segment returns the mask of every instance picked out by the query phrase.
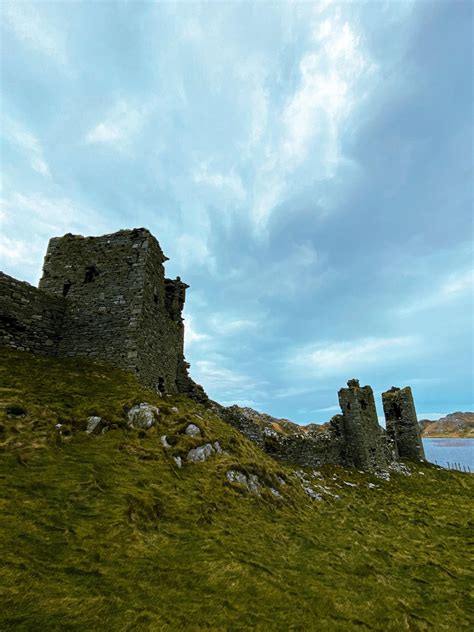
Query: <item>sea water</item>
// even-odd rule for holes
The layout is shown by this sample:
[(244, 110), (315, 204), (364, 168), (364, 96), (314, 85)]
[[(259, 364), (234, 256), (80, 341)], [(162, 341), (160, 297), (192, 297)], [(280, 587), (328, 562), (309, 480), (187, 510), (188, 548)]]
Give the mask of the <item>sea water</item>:
[(426, 460), (444, 467), (467, 469), (474, 473), (474, 438), (423, 438), (423, 444), (425, 452)]

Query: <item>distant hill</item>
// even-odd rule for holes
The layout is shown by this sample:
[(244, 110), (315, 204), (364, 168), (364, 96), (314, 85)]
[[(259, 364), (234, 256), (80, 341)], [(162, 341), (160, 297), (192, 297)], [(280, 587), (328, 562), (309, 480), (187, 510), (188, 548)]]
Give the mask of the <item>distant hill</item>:
[(433, 421), (425, 419), (419, 421), (422, 435), (426, 437), (449, 437), (474, 437), (474, 412), (455, 412), (442, 417), (437, 421)]

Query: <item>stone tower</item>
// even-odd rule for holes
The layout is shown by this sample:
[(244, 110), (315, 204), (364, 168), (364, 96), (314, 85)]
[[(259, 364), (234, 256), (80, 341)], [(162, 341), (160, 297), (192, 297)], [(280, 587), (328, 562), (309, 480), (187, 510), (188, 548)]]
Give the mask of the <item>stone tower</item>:
[(338, 393), (339, 401), (343, 415), (342, 423), (346, 446), (346, 462), (358, 468), (371, 469), (385, 465), (387, 461), (386, 448), (386, 443), (382, 428), (379, 426), (373, 393), (370, 386), (360, 387), (358, 380), (352, 379), (347, 382), (348, 388), (341, 388)]
[(392, 440), (396, 447), (399, 457), (415, 460), (424, 460), (425, 458), (420, 429), (418, 422), (412, 394), (410, 386), (401, 389), (397, 387), (393, 387), (382, 394), (383, 407), (386, 420), (386, 427), (388, 435)]
[(108, 362), (122, 368), (133, 371), (142, 382), (161, 391), (178, 392), (177, 379), (181, 382), (182, 389), (186, 391), (187, 369), (183, 356), (184, 334), (182, 313), (187, 285), (179, 279), (166, 279), (163, 264), (167, 260), (158, 242), (147, 229), (140, 228), (97, 237), (83, 237), (70, 234), (50, 240), (44, 262), (43, 275), (38, 287), (47, 294), (65, 298), (65, 313), (57, 353), (61, 356), (84, 356)]

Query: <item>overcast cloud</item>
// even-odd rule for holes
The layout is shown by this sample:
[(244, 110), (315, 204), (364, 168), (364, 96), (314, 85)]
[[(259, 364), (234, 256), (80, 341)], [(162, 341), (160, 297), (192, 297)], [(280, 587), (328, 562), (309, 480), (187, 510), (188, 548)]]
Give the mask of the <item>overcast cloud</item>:
[(337, 390), (352, 376), (372, 385), (377, 394), (393, 385), (412, 385), (420, 416), (472, 409), (473, 352), (472, 153), (472, 2), (142, 3), (138, 2), (2, 3), (1, 210), (0, 267), (12, 276), (37, 284), (48, 238), (66, 233), (98, 234), (144, 225), (154, 233), (168, 257), (167, 274), (184, 278), (190, 285), (186, 307), (186, 353), (193, 375), (217, 401), (240, 403), (304, 423), (328, 420), (337, 410)]

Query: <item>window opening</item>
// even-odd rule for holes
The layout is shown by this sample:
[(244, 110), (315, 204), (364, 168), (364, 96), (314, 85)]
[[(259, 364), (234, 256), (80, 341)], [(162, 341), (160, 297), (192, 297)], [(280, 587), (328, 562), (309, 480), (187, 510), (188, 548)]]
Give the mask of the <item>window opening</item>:
[(87, 266), (86, 269), (85, 274), (84, 283), (89, 283), (94, 281), (95, 279), (99, 274), (99, 273), (95, 266)]

